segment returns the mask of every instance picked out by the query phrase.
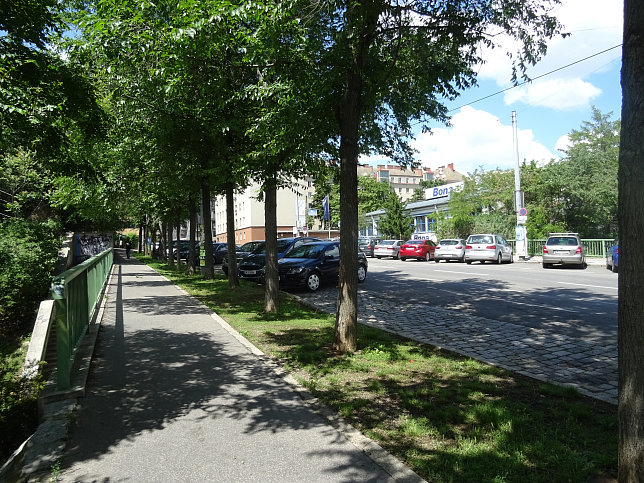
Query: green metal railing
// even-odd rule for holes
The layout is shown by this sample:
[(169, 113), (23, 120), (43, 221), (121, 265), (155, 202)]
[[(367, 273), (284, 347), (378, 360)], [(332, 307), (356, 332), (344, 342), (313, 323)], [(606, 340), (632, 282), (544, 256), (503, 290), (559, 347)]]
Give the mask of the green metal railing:
[[(599, 258), (606, 258), (607, 249), (615, 243), (615, 239), (581, 239), (581, 242), (585, 249), (586, 257)], [(542, 249), (547, 239), (537, 239), (533, 240), (529, 239), (527, 248), (529, 256), (540, 256), (542, 253)], [(514, 251), (516, 254), (516, 242), (513, 240), (508, 240), (508, 243), (513, 246)]]
[(71, 388), (71, 374), (75, 355), (80, 344), (87, 331), (101, 293), (110, 273), (113, 262), (113, 249), (109, 249), (56, 276), (52, 283), (51, 293), (55, 303), (56, 336), (57, 386), (58, 390), (65, 390)]

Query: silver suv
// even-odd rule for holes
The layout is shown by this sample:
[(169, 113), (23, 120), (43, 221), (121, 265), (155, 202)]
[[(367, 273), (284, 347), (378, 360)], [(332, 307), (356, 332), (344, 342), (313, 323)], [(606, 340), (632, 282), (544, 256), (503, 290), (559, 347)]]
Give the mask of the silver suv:
[(580, 239), (577, 233), (551, 233), (542, 249), (542, 260), (543, 268), (552, 268), (554, 264), (571, 265), (575, 265), (584, 269), (586, 268), (585, 251)]

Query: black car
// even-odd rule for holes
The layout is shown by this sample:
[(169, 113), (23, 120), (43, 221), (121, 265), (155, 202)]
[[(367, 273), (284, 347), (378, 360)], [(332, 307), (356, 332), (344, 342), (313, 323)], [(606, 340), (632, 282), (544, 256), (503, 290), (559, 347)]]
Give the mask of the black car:
[[(260, 282), (264, 279), (265, 257), (265, 242), (262, 242), (259, 246), (254, 249), (251, 254), (244, 258), (239, 265), (239, 277), (245, 279)], [(294, 248), (309, 242), (320, 241), (318, 238), (308, 237), (297, 237), (293, 238), (277, 239), (278, 260), (285, 256), (285, 254)]]
[[(179, 240), (179, 255), (182, 260), (188, 260), (190, 251), (190, 240)], [(176, 260), (177, 257), (177, 243), (176, 239), (173, 243), (173, 255)], [(197, 241), (195, 241), (194, 244), (197, 257), (199, 257), (199, 253), (200, 243)]]
[[(336, 241), (319, 241), (321, 242), (308, 243), (295, 248), (288, 252), (286, 256), (278, 261), (278, 269), (281, 288), (298, 287), (304, 287), (311, 291), (316, 291), (324, 282), (334, 282), (338, 279), (340, 259), (340, 244)], [(358, 254), (358, 283), (366, 280), (368, 264), (365, 254), (361, 250)]]
[[(249, 255), (258, 247), (263, 245), (265, 241), (251, 241), (237, 247), (236, 251), (237, 267), (243, 259)], [(229, 265), (227, 252), (223, 257), (222, 262), (222, 270), (224, 274), (228, 275), (228, 265)]]
[[(228, 247), (227, 243), (213, 242), (213, 254), (214, 264), (223, 264), (223, 259), (227, 256), (228, 252)], [(239, 247), (236, 245), (237, 249)]]

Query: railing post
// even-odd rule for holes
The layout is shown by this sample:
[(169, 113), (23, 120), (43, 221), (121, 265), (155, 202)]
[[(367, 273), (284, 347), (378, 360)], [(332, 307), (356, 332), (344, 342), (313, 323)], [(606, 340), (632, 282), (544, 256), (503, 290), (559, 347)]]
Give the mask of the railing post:
[(72, 363), (71, 352), (72, 347), (70, 330), (68, 323), (68, 313), (67, 300), (65, 290), (65, 284), (63, 279), (55, 279), (52, 285), (52, 296), (54, 300), (54, 304), (56, 328), (57, 386), (59, 390), (64, 390), (71, 387), (71, 367)]

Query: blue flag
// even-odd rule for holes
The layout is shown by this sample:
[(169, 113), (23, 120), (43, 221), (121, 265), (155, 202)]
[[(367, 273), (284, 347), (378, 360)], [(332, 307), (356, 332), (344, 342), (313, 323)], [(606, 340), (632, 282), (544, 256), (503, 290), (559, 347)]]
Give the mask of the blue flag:
[(330, 220), (329, 200), (329, 196), (327, 194), (323, 200), (323, 211), (324, 213), (323, 218), (325, 220)]

